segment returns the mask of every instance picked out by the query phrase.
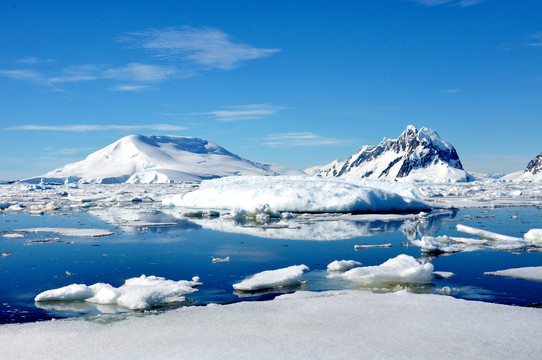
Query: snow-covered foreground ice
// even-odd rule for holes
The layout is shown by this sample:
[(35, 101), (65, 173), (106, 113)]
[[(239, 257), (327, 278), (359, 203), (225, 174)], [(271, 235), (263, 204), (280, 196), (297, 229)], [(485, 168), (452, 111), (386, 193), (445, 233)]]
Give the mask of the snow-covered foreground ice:
[(500, 276), (514, 278), (528, 280), (542, 281), (542, 265), (537, 267), (530, 267), (516, 268), (496, 271), (488, 272), (483, 273), (486, 275), (496, 276)]
[(163, 206), (175, 206), (196, 209), (218, 209), (227, 210), (242, 209), (248, 211), (256, 211), (266, 205), (274, 210), (284, 212), (401, 212), (430, 210), (432, 206), (419, 199), (404, 197), (396, 193), (373, 187), (369, 187), (342, 180), (304, 176), (298, 177), (277, 176), (273, 177), (232, 177), (203, 181), (200, 188), (194, 191), (165, 198), (163, 202)]
[(302, 292), (281, 296), (272, 301), (260, 302), (244, 302), (223, 306), (187, 307), (153, 316), (130, 317), (125, 320), (106, 324), (81, 320), (67, 320), (0, 326), (0, 356), (3, 360), (20, 359), (54, 359), (65, 358), (92, 359), (103, 358), (126, 359), (169, 359), (173, 358), (200, 359), (232, 358), (239, 359), (462, 359), (537, 359), (542, 351), (542, 344), (537, 335), (542, 329), (542, 309), (524, 308), (461, 300), (439, 295), (420, 295), (403, 292), (380, 294), (358, 291), (332, 291), (320, 293)]
[(300, 285), (305, 282), (301, 277), (304, 271), (309, 271), (308, 267), (304, 265), (296, 265), (285, 268), (265, 271), (253, 275), (236, 284), (232, 284), (235, 290), (248, 291), (254, 291), (273, 288), (295, 286)]
[(422, 264), (411, 256), (402, 254), (394, 258), (388, 260), (380, 265), (375, 266), (355, 267), (341, 273), (332, 272), (328, 276), (332, 278), (340, 278), (357, 282), (367, 286), (379, 286), (385, 283), (428, 283), (431, 281), (434, 268), (431, 263)]
[(39, 294), (35, 297), (35, 302), (58, 301), (85, 301), (91, 303), (105, 305), (118, 305), (128, 309), (137, 310), (147, 309), (160, 304), (183, 301), (184, 295), (198, 290), (194, 288), (203, 284), (199, 282), (199, 278), (193, 278), (191, 282), (183, 280), (179, 281), (167, 280), (161, 277), (143, 275), (137, 278), (127, 279), (123, 285), (117, 288), (105, 283), (99, 283), (89, 286), (82, 284), (73, 284), (60, 288), (46, 291)]

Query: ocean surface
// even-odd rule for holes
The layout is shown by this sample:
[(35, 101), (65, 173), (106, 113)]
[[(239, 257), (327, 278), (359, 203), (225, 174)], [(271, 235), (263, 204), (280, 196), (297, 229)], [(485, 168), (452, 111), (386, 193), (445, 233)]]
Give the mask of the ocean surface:
[[(504, 251), (488, 249), (450, 254), (425, 254), (409, 241), (425, 235), (471, 236), (457, 232), (456, 225), (461, 224), (511, 236), (522, 237), (529, 229), (542, 228), (542, 210), (536, 207), (511, 207), (484, 209), (463, 209), (433, 214), (419, 219), (373, 220), (346, 220), (324, 215), (301, 215), (285, 227), (277, 222), (236, 221), (196, 215), (192, 217), (134, 204), (115, 213), (108, 209), (78, 212), (63, 211), (35, 216), (24, 213), (0, 214), (0, 235), (12, 234), (14, 230), (43, 227), (93, 229), (102, 229), (114, 232), (111, 236), (90, 238), (57, 235), (45, 232), (25, 232), (20, 238), (0, 237), (0, 294), (0, 323), (17, 323), (68, 317), (86, 317), (93, 319), (122, 316), (128, 313), (142, 314), (153, 313), (188, 305), (224, 304), (240, 301), (259, 301), (271, 299), (281, 293), (299, 290), (362, 289), (369, 291), (393, 291), (403, 287), (414, 292), (442, 294), (459, 298), (520, 306), (539, 306), (542, 301), (542, 282), (487, 276), (484, 272), (519, 267), (542, 266), (542, 253), (533, 248)], [(128, 278), (138, 277), (143, 274), (158, 276), (173, 280), (189, 280), (198, 275), (203, 284), (197, 292), (186, 295), (186, 301), (155, 308), (149, 312), (133, 311), (113, 306), (105, 306), (79, 302), (58, 302), (34, 303), (34, 297), (40, 292), (76, 283), (91, 285), (100, 281), (118, 287)], [(430, 284), (390, 284), (386, 287), (364, 288), (356, 282), (327, 278), (326, 266), (334, 260), (357, 260), (365, 266), (378, 265), (400, 254), (408, 254), (422, 261), (431, 261), (436, 271), (454, 272), (454, 276), (447, 279), (434, 278)], [(255, 273), (300, 264), (306, 264), (311, 270), (302, 277), (307, 281), (303, 286), (263, 292), (247, 293), (233, 291), (232, 285)], [(120, 226), (115, 217), (135, 217), (142, 213), (153, 218), (153, 222), (132, 222)], [(391, 243), (391, 247), (355, 250), (355, 245), (379, 245)], [(230, 257), (230, 262), (213, 263), (212, 259)]]

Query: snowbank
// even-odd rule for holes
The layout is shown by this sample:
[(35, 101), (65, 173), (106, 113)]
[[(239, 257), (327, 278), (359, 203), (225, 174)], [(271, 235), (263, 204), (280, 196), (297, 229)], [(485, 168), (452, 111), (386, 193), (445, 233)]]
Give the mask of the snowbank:
[(364, 285), (373, 285), (378, 286), (384, 283), (429, 283), (432, 278), (432, 273), (434, 269), (433, 265), (429, 263), (422, 264), (409, 255), (401, 254), (394, 258), (388, 260), (382, 264), (377, 266), (356, 267), (343, 273), (330, 273), (329, 277), (334, 278), (340, 278), (358, 282)]
[(92, 303), (104, 305), (118, 305), (130, 309), (137, 310), (148, 309), (159, 304), (175, 302), (184, 300), (183, 295), (196, 291), (195, 287), (200, 286), (199, 278), (195, 277), (192, 281), (177, 281), (167, 280), (161, 277), (143, 275), (138, 278), (127, 279), (123, 285), (117, 288), (105, 283), (99, 283), (89, 286), (82, 284), (73, 284), (60, 288), (46, 291), (39, 294), (35, 297), (35, 302), (54, 301), (86, 301)]
[(78, 320), (56, 321), (0, 326), (0, 356), (3, 360), (24, 359), (65, 359), (75, 357), (79, 359), (170, 359), (174, 358), (197, 359), (400, 359), (536, 359), (542, 351), (542, 344), (536, 335), (541, 331), (542, 309), (508, 306), (462, 300), (440, 295), (422, 295), (403, 292), (382, 294), (358, 291), (312, 293), (301, 292), (281, 296), (272, 301), (258, 302), (244, 302), (223, 306), (187, 307), (154, 316), (130, 317), (118, 322)]
[(275, 270), (271, 270), (258, 273), (247, 278), (239, 283), (234, 284), (233, 286), (234, 290), (251, 291), (281, 287), (301, 285), (304, 281), (301, 277), (305, 271), (310, 269), (304, 265), (296, 265), (285, 268)]
[(420, 211), (432, 209), (430, 205), (418, 199), (404, 197), (392, 192), (358, 185), (346, 181), (305, 176), (295, 177), (277, 176), (275, 177), (231, 177), (204, 181), (198, 190), (165, 198), (163, 202), (163, 206), (174, 206), (199, 209), (221, 209), (225, 210), (240, 209), (252, 211), (266, 205), (277, 211), (300, 212), (397, 212)]

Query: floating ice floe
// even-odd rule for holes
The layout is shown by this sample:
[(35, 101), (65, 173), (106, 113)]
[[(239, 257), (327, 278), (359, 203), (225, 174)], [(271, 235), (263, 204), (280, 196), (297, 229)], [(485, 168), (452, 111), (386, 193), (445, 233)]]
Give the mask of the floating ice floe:
[(478, 250), (488, 243), (488, 240), (483, 240), (459, 237), (452, 237), (444, 235), (439, 237), (428, 236), (424, 236), (419, 240), (410, 240), (413, 245), (421, 247), (422, 251), (427, 252), (439, 252), (446, 253), (465, 252)]
[(542, 265), (537, 267), (529, 267), (515, 268), (509, 269), (490, 272), (484, 272), (485, 275), (498, 276), (514, 278), (528, 280), (542, 281)]
[(436, 277), (434, 278), (443, 279), (447, 279), (452, 277), (456, 275), (452, 272), (440, 271), (434, 271), (433, 274)]
[(212, 263), (223, 263), (228, 262), (230, 261), (230, 257), (228, 256), (229, 257), (221, 258), (212, 258)]
[(468, 226), (461, 224), (457, 224), (456, 227), (458, 231), (472, 235), (479, 236), (480, 238), (503, 242), (505, 241), (509, 242), (513, 242), (522, 241), (523, 239), (515, 237), (500, 234)]
[(232, 284), (235, 290), (248, 291), (252, 291), (275, 288), (301, 285), (305, 282), (301, 277), (304, 271), (308, 271), (310, 269), (305, 265), (296, 265), (285, 268), (265, 271), (253, 275), (236, 284)]
[(35, 297), (35, 302), (54, 301), (84, 301), (97, 304), (106, 305), (118, 305), (128, 309), (137, 310), (149, 309), (154, 306), (161, 304), (183, 301), (184, 297), (183, 295), (197, 291), (196, 287), (200, 286), (199, 278), (195, 277), (190, 281), (183, 280), (179, 281), (167, 280), (163, 277), (149, 276), (142, 275), (141, 277), (127, 279), (123, 285), (117, 288), (105, 283), (99, 283), (89, 286), (82, 284), (73, 284), (60, 288), (46, 291), (39, 294)]
[(23, 234), (17, 233), (5, 233), (7, 234), (2, 234), (2, 237), (7, 238), (23, 238), (24, 236)]
[(164, 198), (162, 205), (189, 208), (221, 209), (226, 210), (241, 209), (252, 212), (263, 206), (282, 212), (401, 212), (430, 210), (432, 206), (418, 199), (404, 197), (389, 191), (357, 185), (346, 181), (305, 176), (296, 177), (286, 176), (276, 176), (274, 177), (230, 177), (203, 181), (199, 189), (194, 191)]
[(360, 250), (372, 248), (391, 248), (393, 244), (389, 243), (385, 243), (387, 244), (364, 244), (354, 245), (354, 249), (357, 250), (355, 251)]
[(63, 236), (78, 237), (104, 237), (109, 236), (114, 234), (114, 232), (108, 230), (102, 229), (93, 229), (71, 228), (57, 228), (42, 227), (38, 228), (32, 228), (18, 229), (14, 229), (15, 232), (32, 233), (42, 233), (40, 232), (49, 233), (53, 233), (57, 235)]
[(359, 262), (354, 260), (336, 260), (327, 265), (327, 270), (328, 272), (333, 271), (343, 271), (341, 272), (347, 271), (353, 268), (358, 267), (362, 265), (363, 264)]
[(388, 260), (382, 264), (377, 266), (356, 267), (343, 273), (330, 273), (327, 277), (334, 278), (339, 278), (358, 282), (364, 285), (373, 285), (378, 286), (387, 283), (428, 283), (431, 281), (434, 268), (431, 263), (421, 263), (411, 256), (402, 254), (394, 258)]

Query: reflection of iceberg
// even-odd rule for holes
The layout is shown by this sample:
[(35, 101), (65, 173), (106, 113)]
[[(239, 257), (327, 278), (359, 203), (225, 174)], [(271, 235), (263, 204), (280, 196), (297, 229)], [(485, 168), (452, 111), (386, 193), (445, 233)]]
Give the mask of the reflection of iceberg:
[(139, 231), (143, 228), (170, 227), (174, 227), (177, 231), (181, 229), (187, 231), (199, 229), (200, 227), (192, 222), (184, 220), (180, 221), (174, 217), (149, 207), (135, 206), (124, 207), (118, 206), (94, 209), (89, 212), (103, 221), (122, 228), (125, 232), (134, 232)]
[[(336, 215), (328, 214), (324, 215), (310, 214), (295, 215), (289, 219), (271, 220), (265, 223), (241, 221), (226, 217), (208, 218), (190, 218), (190, 221), (204, 228), (222, 232), (245, 234), (263, 238), (299, 240), (318, 240), (322, 241), (351, 239), (357, 237), (373, 236), (383, 232), (403, 231), (409, 238), (424, 235), (430, 235), (436, 233), (442, 225), (443, 219), (456, 215), (452, 213), (439, 213), (421, 216), (413, 215), (389, 215), (379, 217), (371, 215), (366, 217), (355, 215)], [(165, 212), (180, 219), (187, 219), (182, 213), (174, 210), (164, 209)]]

